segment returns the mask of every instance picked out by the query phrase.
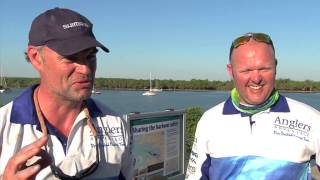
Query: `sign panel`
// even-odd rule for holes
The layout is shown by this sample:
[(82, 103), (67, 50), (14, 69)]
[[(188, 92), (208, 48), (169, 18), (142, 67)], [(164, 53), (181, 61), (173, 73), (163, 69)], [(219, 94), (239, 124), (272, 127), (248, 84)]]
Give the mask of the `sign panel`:
[(184, 111), (165, 111), (163, 112), (159, 112), (139, 114), (128, 114), (126, 117), (130, 126), (130, 134), (132, 146), (132, 153), (135, 160), (134, 173), (135, 180), (162, 179), (176, 179), (184, 173), (184, 137), (185, 115)]

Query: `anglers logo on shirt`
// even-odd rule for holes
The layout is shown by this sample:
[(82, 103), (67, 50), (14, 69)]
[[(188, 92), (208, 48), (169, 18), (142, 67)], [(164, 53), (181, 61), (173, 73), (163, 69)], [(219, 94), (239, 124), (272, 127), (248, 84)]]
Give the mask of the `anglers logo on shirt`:
[[(118, 127), (98, 127), (97, 130), (97, 134), (98, 144), (100, 147), (109, 146), (124, 146), (124, 141), (121, 127), (120, 126)], [(91, 141), (91, 145), (93, 148), (96, 144), (95, 143), (94, 136), (92, 134)]]
[(282, 136), (289, 136), (296, 137), (300, 139), (305, 141), (309, 141), (309, 133), (311, 129), (311, 126), (302, 122), (297, 119), (288, 119), (282, 118), (278, 116), (274, 121), (274, 134)]

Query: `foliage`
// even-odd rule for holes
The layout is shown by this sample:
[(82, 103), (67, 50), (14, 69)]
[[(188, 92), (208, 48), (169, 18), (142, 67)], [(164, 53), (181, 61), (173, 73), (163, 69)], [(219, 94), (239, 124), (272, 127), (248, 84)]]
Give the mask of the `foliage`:
[[(195, 90), (199, 91), (206, 90), (214, 90), (227, 91), (231, 90), (234, 86), (232, 81), (214, 81), (194, 79), (190, 80), (171, 80), (173, 79), (166, 80), (162, 80), (156, 79), (152, 81), (152, 87), (169, 91), (172, 90)], [(119, 89), (136, 90), (140, 90), (149, 89), (149, 79), (132, 79), (110, 78), (96, 78), (95, 83), (95, 87), (99, 89)], [(301, 81), (295, 81), (288, 79), (280, 79), (276, 81), (276, 88), (280, 90), (287, 91), (315, 91), (320, 92), (320, 81), (313, 81), (309, 80)], [(6, 79), (9, 87), (14, 87), (23, 88), (31, 85), (40, 82), (39, 78), (21, 78), (11, 77)]]
[(7, 84), (9, 87), (24, 88), (34, 84), (36, 84), (40, 82), (40, 79), (38, 78), (24, 78), (18, 77), (20, 78), (9, 77), (11, 78), (6, 78)]
[(186, 131), (185, 142), (185, 154), (186, 152), (185, 159), (185, 163), (187, 163), (189, 158), (193, 143), (197, 124), (203, 113), (203, 110), (199, 107), (191, 107), (186, 109), (186, 126), (185, 133)]
[(276, 85), (277, 89), (278, 89), (286, 91), (320, 91), (320, 82), (313, 81), (309, 80), (301, 81), (293, 81), (289, 79), (280, 79), (276, 81)]

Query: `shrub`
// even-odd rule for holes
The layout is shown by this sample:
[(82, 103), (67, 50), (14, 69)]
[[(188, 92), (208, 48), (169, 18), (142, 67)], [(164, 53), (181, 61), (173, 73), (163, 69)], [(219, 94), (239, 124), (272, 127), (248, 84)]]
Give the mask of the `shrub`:
[(186, 109), (186, 126), (185, 133), (186, 137), (185, 138), (185, 162), (187, 165), (188, 161), (192, 147), (193, 142), (197, 124), (203, 113), (203, 111), (201, 107), (191, 107)]

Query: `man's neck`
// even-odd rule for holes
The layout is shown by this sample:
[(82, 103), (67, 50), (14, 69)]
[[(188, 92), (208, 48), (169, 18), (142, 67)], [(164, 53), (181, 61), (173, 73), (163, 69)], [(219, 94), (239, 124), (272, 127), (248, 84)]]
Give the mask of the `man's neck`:
[(38, 101), (39, 105), (42, 113), (44, 116), (49, 122), (54, 127), (61, 133), (66, 137), (68, 137), (68, 136), (73, 125), (73, 124), (82, 108), (83, 102), (68, 101), (53, 95), (40, 87), (39, 88), (37, 93)]

